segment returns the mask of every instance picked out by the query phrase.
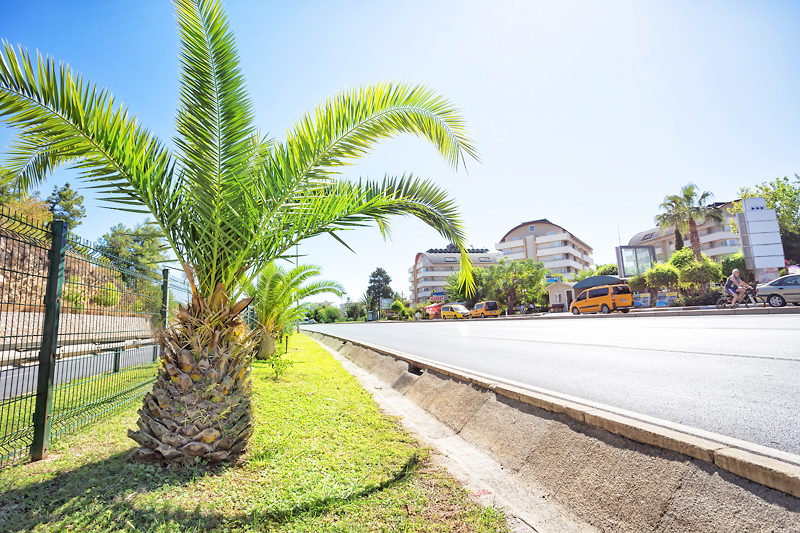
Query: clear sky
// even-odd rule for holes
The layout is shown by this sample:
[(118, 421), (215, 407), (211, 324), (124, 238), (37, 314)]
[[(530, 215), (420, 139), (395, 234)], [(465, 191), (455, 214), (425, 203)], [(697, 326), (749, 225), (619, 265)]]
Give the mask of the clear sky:
[[(596, 263), (614, 262), (614, 247), (652, 225), (660, 201), (691, 181), (721, 200), (735, 199), (737, 189), (800, 171), (800, 109), (798, 105), (800, 4), (795, 2), (677, 1), (664, 2), (562, 1), (402, 1), (273, 2), (233, 0), (226, 4), (260, 129), (279, 139), (304, 111), (346, 87), (388, 79), (427, 84), (455, 102), (471, 125), (482, 160), (453, 173), (426, 142), (407, 137), (388, 140), (358, 165), (347, 170), (349, 176), (374, 178), (407, 172), (433, 178), (453, 195), (461, 207), (471, 245), (492, 249), (509, 229), (524, 221), (547, 217), (592, 246)], [(171, 140), (178, 90), (177, 34), (171, 4), (163, 0), (30, 1), (1, 0), (0, 39), (49, 54), (111, 89), (150, 129), (167, 141)], [(447, 244), (434, 231), (416, 219), (394, 219), (392, 241), (385, 242), (375, 227), (345, 233), (355, 255), (327, 236), (300, 245), (301, 261), (321, 265), (325, 276), (341, 282), (354, 300), (364, 293), (370, 271), (381, 265), (393, 278), (393, 289), (408, 293), (408, 272), (417, 252)], [(119, 221), (132, 226), (138, 217), (100, 208), (91, 190), (82, 190), (87, 197), (87, 217), (76, 233), (94, 241)], [(76, 177), (62, 169), (41, 190), (46, 197), (54, 185)], [(0, 146), (7, 146), (10, 132), (0, 130)]]

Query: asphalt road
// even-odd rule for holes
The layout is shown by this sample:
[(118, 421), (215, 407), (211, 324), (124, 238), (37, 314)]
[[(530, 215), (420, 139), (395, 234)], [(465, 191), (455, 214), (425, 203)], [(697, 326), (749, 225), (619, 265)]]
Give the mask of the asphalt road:
[(303, 329), (328, 332), (559, 393), (800, 455), (800, 314), (787, 315), (606, 318), (591, 319), (473, 320), (425, 323), (318, 324)]
[[(100, 354), (58, 359), (56, 363), (55, 374), (55, 385), (69, 382), (76, 379), (89, 377), (113, 371), (114, 357), (113, 351)], [(21, 366), (8, 366), (0, 368), (0, 400), (5, 400), (19, 396), (36, 392), (38, 376), (38, 363), (31, 363)], [(153, 361), (153, 346), (146, 346), (122, 351), (120, 359), (120, 369)]]

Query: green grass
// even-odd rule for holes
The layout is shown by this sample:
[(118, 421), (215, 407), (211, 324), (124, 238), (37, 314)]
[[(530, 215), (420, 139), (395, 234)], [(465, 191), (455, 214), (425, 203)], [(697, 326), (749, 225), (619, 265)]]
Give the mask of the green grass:
[(248, 450), (238, 463), (207, 472), (201, 468), (174, 468), (128, 462), (127, 457), (135, 444), (125, 437), (126, 429), (135, 426), (137, 404), (60, 441), (48, 460), (0, 470), (0, 531), (134, 531), (174, 532), (192, 531), (508, 531), (501, 511), (476, 505), (452, 477), (428, 461), (428, 454), (391, 419), (381, 414), (371, 398), (330, 355), (305, 336), (295, 335), (291, 340), (289, 357), (297, 362), (280, 381), (270, 380), (271, 370), (265, 363), (254, 363), (254, 414), (256, 430)]

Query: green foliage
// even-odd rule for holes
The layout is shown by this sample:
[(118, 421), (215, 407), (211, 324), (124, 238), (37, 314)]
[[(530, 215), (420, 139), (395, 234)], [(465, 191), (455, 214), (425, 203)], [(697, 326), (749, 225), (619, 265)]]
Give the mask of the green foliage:
[(67, 227), (68, 231), (72, 231), (76, 227), (81, 224), (81, 220), (85, 217), (85, 209), (83, 205), (83, 196), (76, 192), (68, 182), (62, 187), (55, 186), (53, 192), (45, 201), (54, 220), (63, 220)]
[(365, 316), (366, 312), (364, 305), (360, 303), (356, 302), (349, 302), (348, 298), (348, 303), (345, 309), (346, 309), (347, 318), (357, 320)]
[(318, 323), (332, 323), (341, 320), (341, 314), (339, 309), (335, 307), (324, 305), (319, 305), (312, 309), (309, 316), (314, 319)]
[(474, 285), (474, 290), (469, 294), (464, 283), (460, 283), (458, 273), (452, 273), (447, 277), (444, 291), (449, 301), (456, 301), (463, 302), (466, 307), (471, 309), (477, 302), (493, 298), (493, 291), (488, 282), (490, 269), (495, 265), (487, 268), (476, 268), (473, 273)]
[(701, 259), (700, 243), (697, 225), (702, 224), (708, 219), (720, 222), (725, 219), (722, 213), (718, 208), (708, 205), (714, 195), (706, 191), (699, 194), (696, 185), (689, 183), (681, 189), (680, 194), (667, 196), (659, 207), (665, 211), (655, 217), (656, 223), (663, 228), (671, 226), (683, 233), (689, 231), (692, 250), (697, 261)]
[(81, 279), (77, 276), (74, 275), (69, 277), (62, 287), (62, 301), (67, 303), (67, 310), (77, 311), (81, 311), (84, 309), (86, 301), (86, 295), (85, 290), (81, 284)]
[(291, 334), (293, 323), (306, 315), (309, 305), (300, 305), (299, 302), (307, 298), (321, 294), (332, 293), (341, 296), (344, 292), (343, 287), (336, 282), (327, 280), (310, 281), (321, 274), (320, 267), (313, 265), (300, 265), (288, 270), (270, 262), (263, 271), (255, 286), (249, 285), (246, 292), (254, 298), (253, 305), (256, 319), (268, 338), (259, 356), (268, 360), (275, 355), (277, 347), (286, 335)]
[(674, 266), (680, 270), (686, 267), (690, 264), (695, 260), (694, 254), (692, 250), (688, 248), (683, 248), (683, 249), (675, 251), (669, 259), (668, 264)]
[(579, 282), (584, 280), (590, 277), (597, 275), (594, 269), (590, 269), (588, 270), (578, 271), (569, 278), (569, 282)]
[(426, 87), (392, 82), (349, 88), (302, 116), (283, 141), (263, 137), (258, 131), (230, 25), (219, 1), (175, 0), (180, 48), (180, 81), (175, 135), (169, 144), (161, 141), (137, 122), (137, 115), (94, 81), (72, 70), (67, 63), (5, 44), (0, 61), (0, 119), (18, 133), (9, 151), (8, 169), (17, 176), (15, 182), (24, 192), (45, 180), (58, 165), (70, 164), (77, 168), (80, 179), (92, 183), (103, 199), (122, 209), (151, 213), (201, 298), (208, 299), (220, 284), (232, 298), (237, 297), (270, 261), (286, 257), (297, 242), (325, 233), (339, 239), (340, 232), (375, 223), (388, 236), (391, 215), (412, 215), (424, 221), (461, 250), (461, 278), (472, 283), (463, 222), (454, 202), (435, 183), (409, 175), (387, 177), (380, 182), (336, 180), (342, 166), (351, 164), (383, 140), (402, 134), (416, 135), (432, 143), (446, 162), (454, 169), (468, 157), (478, 158), (464, 119), (451, 103)]
[(720, 263), (722, 275), (725, 278), (729, 277), (734, 269), (738, 269), (743, 279), (749, 278), (749, 274), (746, 268), (743, 253), (741, 251), (725, 256)]
[(647, 291), (647, 281), (644, 275), (638, 274), (640, 275), (635, 275), (628, 279), (628, 284), (632, 291), (638, 293), (642, 293)]
[(383, 268), (377, 267), (370, 275), (366, 292), (370, 297), (370, 301), (374, 307), (369, 308), (375, 311), (379, 306), (381, 298), (390, 298), (394, 296), (394, 292), (390, 287), (391, 278)]
[(398, 320), (405, 318), (406, 314), (406, 308), (403, 303), (403, 302), (399, 300), (395, 300), (391, 305), (391, 309), (395, 314)]
[[(167, 259), (165, 251), (167, 245), (164, 234), (156, 224), (148, 218), (144, 223), (138, 224), (131, 230), (122, 224), (115, 225), (99, 239), (97, 249), (103, 256), (111, 260), (120, 259), (135, 273), (151, 272)], [(140, 277), (123, 270), (121, 274), (126, 285), (135, 286)]]
[(91, 302), (106, 307), (113, 307), (119, 304), (121, 296), (119, 291), (113, 282), (109, 281), (104, 285), (102, 289), (95, 294), (91, 299)]
[[(777, 178), (773, 181), (760, 184), (753, 189), (746, 187), (739, 190), (739, 197), (743, 199), (757, 197), (765, 198), (768, 209), (775, 209), (780, 231), (784, 246), (785, 257), (793, 264), (800, 264), (800, 175), (794, 174), (794, 181), (787, 177)], [(741, 202), (737, 202), (729, 211), (733, 214), (742, 212)], [(738, 233), (738, 228), (734, 226), (734, 231)]]
[(695, 261), (684, 267), (680, 272), (680, 282), (683, 284), (688, 284), (703, 288), (712, 282), (718, 282), (722, 280), (722, 268), (720, 264), (715, 262), (704, 255), (702, 261)]
[(618, 269), (618, 265), (615, 263), (606, 264), (597, 266), (595, 275), (601, 275), (618, 276), (619, 274)]
[(644, 274), (647, 286), (658, 291), (663, 288), (672, 289), (676, 287), (680, 278), (680, 272), (676, 266), (670, 264), (656, 263), (651, 269), (647, 270)]
[(712, 289), (705, 293), (693, 294), (683, 294), (679, 295), (675, 302), (676, 306), (697, 306), (714, 305), (720, 297), (722, 297), (723, 293), (722, 289)]
[(535, 262), (532, 258), (518, 261), (509, 261), (503, 258), (498, 265), (493, 265), (489, 268), (487, 284), (496, 293), (496, 300), (510, 309), (520, 304), (525, 305), (535, 303), (544, 290), (544, 281), (548, 272), (541, 262)]

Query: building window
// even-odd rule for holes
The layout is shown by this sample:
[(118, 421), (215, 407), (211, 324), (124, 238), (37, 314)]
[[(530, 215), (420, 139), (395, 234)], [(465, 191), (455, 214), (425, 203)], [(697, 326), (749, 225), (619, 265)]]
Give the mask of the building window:
[(561, 260), (565, 259), (565, 255), (563, 254), (556, 254), (553, 256), (553, 260)]
[(506, 255), (510, 255), (511, 253), (511, 249), (510, 249), (506, 248), (508, 249), (503, 249), (503, 254)]
[(550, 231), (545, 234), (547, 235), (554, 235), (555, 233), (554, 231)]
[(532, 225), (530, 226), (529, 227), (529, 232), (533, 232), (535, 231), (535, 227), (536, 226)]
[(479, 260), (481, 262), (489, 262), (492, 260), (488, 257), (480, 257)]
[(553, 243), (553, 247), (560, 247), (564, 246), (564, 241), (557, 241)]
[(456, 262), (456, 258), (454, 257), (445, 257), (445, 262)]
[(521, 239), (521, 237), (517, 236), (516, 236), (512, 238), (512, 241), (516, 241)]

